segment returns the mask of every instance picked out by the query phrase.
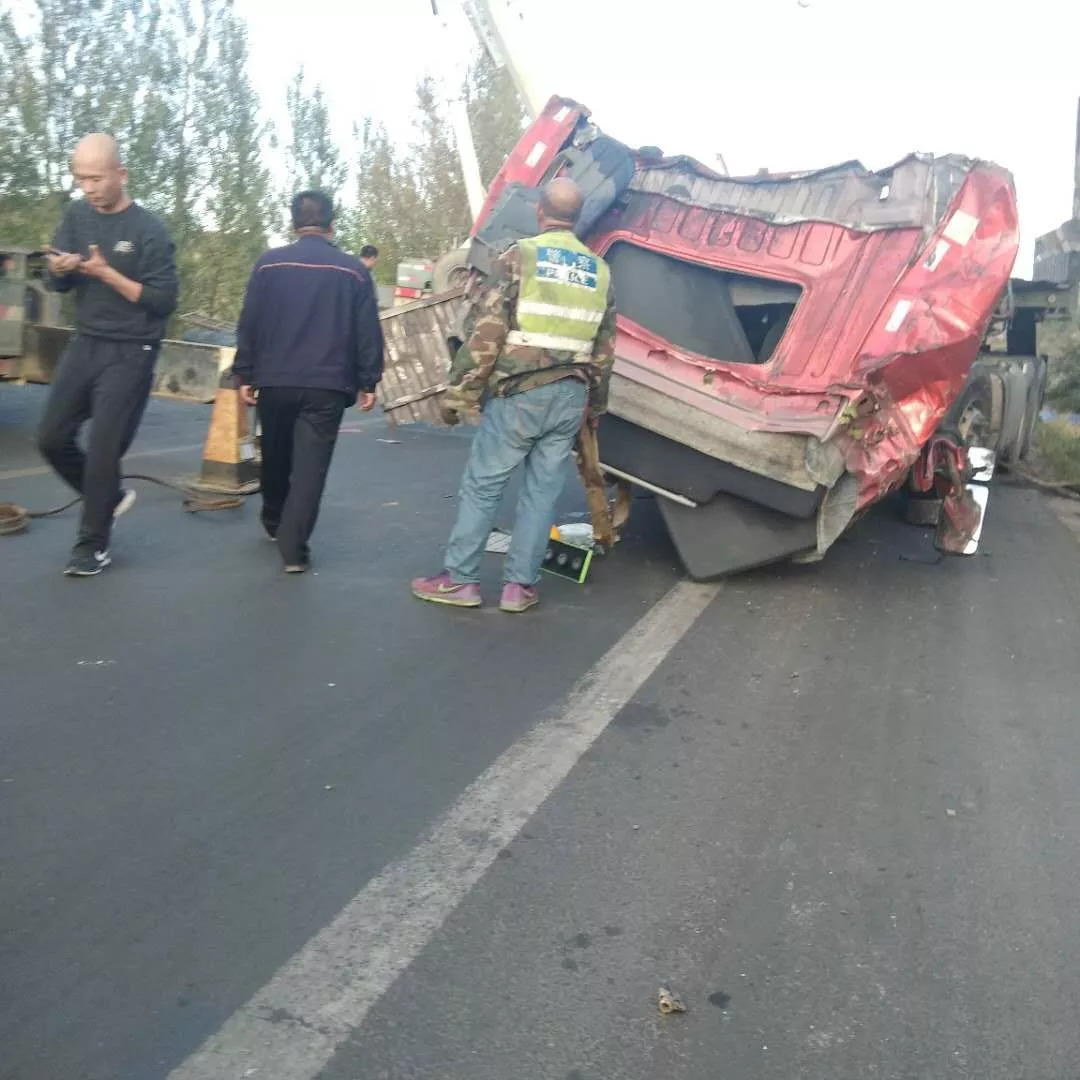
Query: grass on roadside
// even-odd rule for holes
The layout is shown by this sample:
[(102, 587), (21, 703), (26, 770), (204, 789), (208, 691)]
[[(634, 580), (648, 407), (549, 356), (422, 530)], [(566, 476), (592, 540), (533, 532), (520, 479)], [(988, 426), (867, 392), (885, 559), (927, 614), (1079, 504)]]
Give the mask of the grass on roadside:
[(1080, 427), (1070, 424), (1063, 418), (1038, 422), (1035, 434), (1035, 446), (1037, 453), (1037, 470), (1042, 480), (1052, 483), (1062, 483), (1080, 487)]

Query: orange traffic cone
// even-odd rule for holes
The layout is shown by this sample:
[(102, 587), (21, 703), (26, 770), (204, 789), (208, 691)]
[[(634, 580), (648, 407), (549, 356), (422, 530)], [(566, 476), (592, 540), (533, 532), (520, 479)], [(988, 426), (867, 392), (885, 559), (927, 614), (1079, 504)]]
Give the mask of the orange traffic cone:
[(189, 485), (196, 490), (233, 495), (251, 494), (258, 489), (260, 468), (256, 444), (248, 422), (248, 409), (241, 400), (230, 370), (222, 374), (216, 394), (209, 429), (204, 448), (200, 475)]

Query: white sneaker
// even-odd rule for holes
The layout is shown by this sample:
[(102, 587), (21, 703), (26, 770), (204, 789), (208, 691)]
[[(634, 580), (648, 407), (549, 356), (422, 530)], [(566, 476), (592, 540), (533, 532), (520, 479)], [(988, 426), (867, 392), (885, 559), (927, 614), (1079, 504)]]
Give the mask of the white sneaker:
[(121, 489), (121, 496), (113, 512), (113, 516), (114, 520), (131, 509), (136, 500), (136, 491), (133, 489)]

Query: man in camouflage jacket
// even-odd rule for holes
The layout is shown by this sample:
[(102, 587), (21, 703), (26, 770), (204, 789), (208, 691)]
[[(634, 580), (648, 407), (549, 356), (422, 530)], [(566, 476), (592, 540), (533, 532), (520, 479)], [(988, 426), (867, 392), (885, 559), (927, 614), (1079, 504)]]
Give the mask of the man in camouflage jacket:
[(615, 302), (609, 267), (572, 233), (582, 202), (581, 190), (569, 179), (557, 179), (546, 185), (538, 210), (540, 234), (520, 241), (500, 257), (493, 274), (476, 299), (467, 323), (468, 339), (455, 356), (443, 405), (444, 420), (455, 424), (460, 416), (484, 412), (459, 491), (459, 513), (450, 537), (441, 574), (412, 581), (412, 591), (420, 599), (461, 607), (480, 607), (479, 565), (505, 485), (517, 465), (524, 465), (515, 526), (507, 559), (500, 607), (507, 612), (522, 612), (538, 603), (537, 582), (568, 460), (583, 422), (595, 425), (605, 410), (615, 344)]

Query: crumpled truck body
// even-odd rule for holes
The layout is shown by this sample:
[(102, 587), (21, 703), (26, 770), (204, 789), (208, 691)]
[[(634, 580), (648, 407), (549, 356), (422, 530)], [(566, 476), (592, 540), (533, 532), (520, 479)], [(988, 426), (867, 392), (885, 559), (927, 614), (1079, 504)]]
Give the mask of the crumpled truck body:
[[(605, 208), (593, 197), (583, 239), (612, 266), (619, 314), (617, 352), (608, 415), (600, 428), (600, 453), (608, 472), (655, 491), (680, 553), (694, 576), (711, 576), (782, 558), (820, 556), (860, 512), (901, 485), (964, 387), (993, 314), (1008, 285), (1019, 242), (1015, 193), (1011, 173), (996, 165), (959, 156), (912, 155), (878, 173), (851, 162), (810, 173), (730, 179), (689, 158), (624, 148), (634, 167)], [(499, 230), (500, 220), (522, 234), (522, 200), (554, 174), (588, 177), (589, 191), (608, 192), (596, 179), (599, 165), (611, 159), (611, 141), (592, 125), (585, 107), (554, 97), (503, 165), (474, 228), (474, 264), (483, 268), (485, 252), (517, 238)], [(603, 141), (604, 157), (589, 153)]]

